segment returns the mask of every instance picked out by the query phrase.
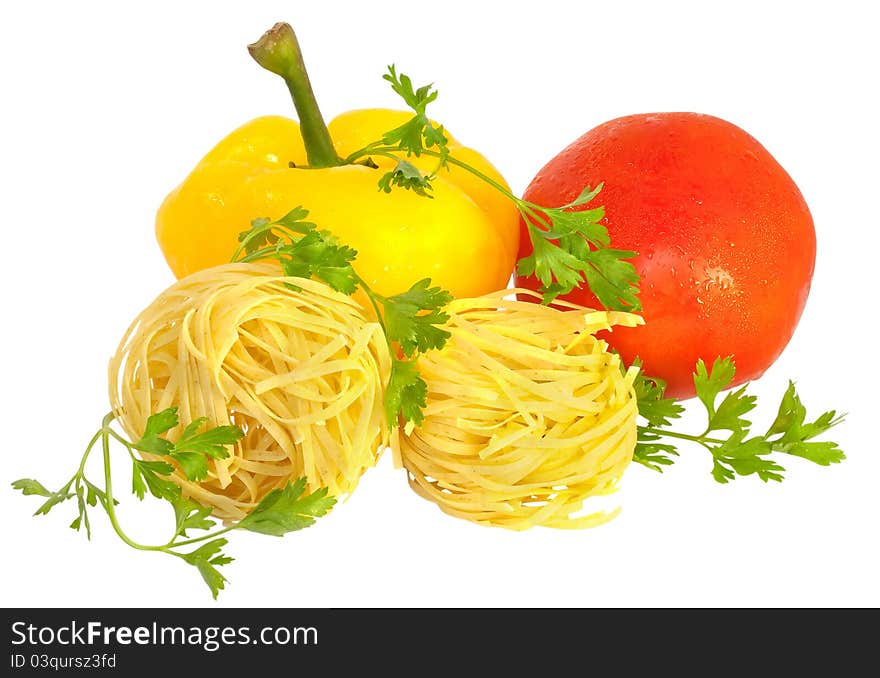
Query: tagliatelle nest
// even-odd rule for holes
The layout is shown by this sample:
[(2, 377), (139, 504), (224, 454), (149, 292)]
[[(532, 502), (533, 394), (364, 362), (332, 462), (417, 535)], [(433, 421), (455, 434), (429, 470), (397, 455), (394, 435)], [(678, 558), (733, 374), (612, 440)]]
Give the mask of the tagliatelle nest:
[(391, 362), (379, 324), (367, 321), (356, 301), (318, 281), (279, 276), (277, 267), (265, 264), (230, 264), (201, 271), (176, 282), (141, 313), (128, 330), (109, 366), (110, 401), (126, 433), (135, 441), (142, 435), (149, 415), (175, 405), (179, 408), (180, 426), (168, 434), (172, 441), (189, 422), (204, 416), (212, 426), (237, 425), (246, 433), (227, 459), (211, 461), (208, 479), (191, 483), (178, 470), (173, 477), (186, 495), (213, 509), (217, 518), (239, 520), (272, 490), (304, 475), (310, 492), (324, 486), (337, 498), (351, 493), (365, 469), (374, 465), (388, 438), (382, 402)]
[[(636, 441), (637, 400), (633, 389), (636, 368), (622, 372), (620, 358), (593, 334), (616, 325), (640, 325), (641, 317), (626, 313), (594, 311), (558, 301), (567, 311), (529, 302), (505, 299), (511, 289), (483, 298), (454, 300), (448, 307), (450, 338), (442, 350), (429, 352), (419, 357), (419, 369), (429, 388), (424, 421), (391, 437), (396, 462), (407, 470), (411, 488), (449, 514), (483, 524), (518, 529), (539, 525), (561, 528), (589, 527), (608, 520), (615, 512), (583, 512), (585, 499), (613, 492), (632, 457)], [(516, 289), (519, 295), (534, 293)]]

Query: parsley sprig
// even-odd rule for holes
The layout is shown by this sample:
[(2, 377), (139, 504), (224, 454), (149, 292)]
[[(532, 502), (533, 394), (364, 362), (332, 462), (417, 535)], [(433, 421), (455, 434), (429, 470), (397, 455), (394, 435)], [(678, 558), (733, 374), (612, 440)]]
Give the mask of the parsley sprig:
[[(285, 275), (316, 279), (324, 282), (335, 290), (351, 296), (358, 288), (366, 295), (383, 330), (391, 359), (391, 370), (388, 384), (385, 390), (384, 407), (387, 422), (391, 428), (401, 420), (419, 424), (424, 420), (422, 410), (426, 406), (427, 386), (417, 370), (417, 354), (443, 347), (450, 334), (442, 327), (450, 317), (442, 308), (452, 300), (452, 295), (441, 287), (433, 286), (428, 278), (417, 281), (407, 291), (391, 296), (384, 296), (372, 289), (353, 267), (358, 252), (347, 246), (341, 245), (329, 231), (320, 229), (307, 219), (309, 212), (300, 205), (279, 219), (258, 218), (252, 221), (250, 229), (239, 234), (239, 245), (231, 261), (248, 262), (264, 259), (278, 260)], [(404, 356), (399, 357), (397, 346)]]
[(437, 147), (444, 156), (448, 155), (447, 140), (442, 126), (435, 125), (426, 115), (426, 107), (437, 98), (438, 93), (431, 83), (415, 90), (409, 76), (403, 74), (397, 75), (396, 68), (393, 64), (388, 67), (388, 73), (383, 75), (383, 79), (389, 82), (392, 88), (416, 114), (413, 119), (395, 129), (385, 133), (382, 138), (382, 143), (389, 145), (398, 144), (400, 148), (418, 156), (422, 150)]
[(797, 394), (794, 383), (790, 382), (780, 401), (776, 418), (764, 433), (752, 433), (752, 423), (744, 417), (756, 407), (756, 397), (748, 394), (746, 385), (734, 390), (727, 390), (735, 377), (735, 366), (731, 357), (716, 359), (710, 370), (701, 359), (696, 364), (694, 382), (697, 398), (706, 411), (707, 421), (705, 430), (698, 434), (681, 433), (673, 429), (673, 421), (682, 417), (685, 408), (673, 399), (665, 398), (665, 382), (639, 373), (635, 383), (640, 418), (646, 423), (638, 426), (638, 439), (633, 460), (657, 471), (673, 463), (679, 453), (674, 441), (687, 441), (701, 445), (712, 457), (712, 474), (717, 482), (726, 483), (739, 476), (756, 475), (763, 481), (781, 481), (785, 470), (773, 455), (785, 454), (806, 459), (823, 466), (842, 461), (845, 455), (836, 442), (813, 440), (842, 421), (844, 417), (833, 410), (825, 412), (811, 422), (807, 421), (805, 408)]
[[(526, 226), (533, 248), (533, 253), (517, 262), (520, 275), (534, 275), (540, 280), (544, 304), (549, 302), (585, 283), (607, 309), (636, 311), (640, 309), (638, 297), (638, 276), (631, 260), (637, 253), (611, 248), (607, 229), (601, 222), (605, 212), (602, 207), (586, 208), (601, 191), (602, 185), (592, 188), (588, 186), (570, 203), (557, 207), (541, 206), (518, 197), (507, 188), (482, 172), (457, 158), (449, 148), (444, 128), (432, 122), (426, 115), (426, 106), (437, 98), (437, 91), (430, 84), (415, 89), (409, 76), (398, 74), (394, 65), (390, 65), (384, 79), (391, 83), (392, 88), (415, 113), (410, 120), (343, 159), (344, 164), (369, 161), (373, 155), (395, 159), (396, 165), (378, 179), (379, 189), (388, 192), (397, 186), (429, 198), (433, 181), (441, 170), (453, 165), (473, 174), (503, 194), (515, 204)], [(429, 174), (423, 173), (404, 157), (427, 155), (437, 158), (437, 167)]]
[[(427, 107), (437, 99), (438, 93), (432, 84), (416, 87), (409, 76), (389, 65), (383, 78), (413, 113), (411, 118), (344, 158), (338, 157), (314, 96), (296, 36), (290, 25), (282, 22), (275, 25), (247, 49), (260, 66), (284, 79), (300, 118), (300, 131), (306, 147), (310, 168), (321, 168), (357, 163), (377, 169), (375, 158), (383, 157), (393, 161), (392, 168), (378, 176), (378, 189), (389, 193), (396, 189), (409, 190), (428, 199), (432, 198), (433, 184), (440, 172), (454, 166), (471, 173), (510, 199), (520, 213), (534, 251), (518, 263), (518, 271), (524, 275), (534, 275), (540, 281), (543, 301), (547, 303), (583, 284), (588, 286), (607, 309), (639, 311), (638, 278), (631, 260), (636, 253), (611, 248), (606, 227), (600, 223), (605, 213), (601, 207), (588, 208), (602, 187), (588, 187), (570, 203), (560, 206), (541, 206), (516, 196), (504, 185), (460, 159), (449, 146), (449, 139), (443, 126), (428, 118)], [(438, 161), (430, 173), (424, 173), (408, 159), (429, 156)]]
[[(237, 529), (278, 536), (310, 526), (316, 517), (326, 514), (335, 503), (325, 487), (304, 495), (306, 483), (304, 477), (269, 492), (255, 508), (238, 522), (220, 528), (212, 516), (212, 510), (182, 495), (181, 487), (169, 477), (178, 469), (188, 480), (197, 481), (207, 477), (208, 459), (222, 459), (229, 456), (228, 448), (242, 439), (243, 433), (237, 426), (206, 427), (207, 419), (199, 418), (188, 424), (174, 442), (167, 438), (167, 433), (179, 425), (178, 410), (172, 407), (149, 416), (141, 439), (131, 443), (111, 427), (115, 415), (108, 414), (86, 448), (76, 472), (59, 490), (51, 491), (35, 479), (21, 479), (13, 482), (12, 487), (27, 494), (46, 498), (34, 515), (47, 515), (55, 506), (76, 497), (78, 514), (69, 527), (78, 531), (84, 527), (89, 540), (91, 536), (88, 508), (99, 506), (105, 511), (114, 530), (125, 543), (138, 550), (160, 552), (174, 556), (197, 568), (215, 599), (228, 581), (218, 568), (234, 561), (222, 551), (229, 541), (221, 535)], [(110, 440), (125, 448), (132, 463), (132, 492), (142, 501), (148, 493), (171, 504), (174, 512), (174, 531), (164, 544), (147, 545), (136, 542), (124, 532), (117, 515), (111, 477)], [(87, 478), (85, 468), (92, 451), (100, 441), (104, 474), (103, 487)], [(192, 537), (187, 531), (204, 531)], [(138, 456), (135, 451), (146, 453), (146, 457)], [(201, 545), (191, 550), (187, 547)]]
[[(373, 158), (384, 157), (394, 161), (393, 167), (378, 177), (378, 189), (387, 193), (399, 187), (430, 199), (434, 181), (442, 170), (455, 166), (474, 175), (506, 196), (518, 209), (533, 247), (533, 253), (518, 264), (520, 273), (538, 277), (545, 304), (585, 283), (605, 307), (614, 310), (639, 311), (638, 278), (631, 260), (636, 253), (610, 248), (607, 230), (600, 222), (604, 214), (601, 207), (586, 209), (602, 187), (587, 187), (573, 202), (560, 206), (541, 206), (518, 197), (501, 183), (456, 157), (443, 126), (435, 123), (427, 116), (427, 107), (437, 99), (438, 93), (432, 84), (416, 87), (409, 76), (390, 65), (383, 77), (413, 113), (410, 119), (344, 158), (338, 157), (314, 96), (297, 38), (290, 25), (282, 22), (275, 25), (247, 49), (261, 67), (281, 77), (287, 85), (300, 118), (300, 130), (307, 152), (310, 168), (320, 168), (356, 164), (377, 168)], [(424, 156), (434, 157), (438, 163), (430, 173), (424, 173), (407, 158)]]

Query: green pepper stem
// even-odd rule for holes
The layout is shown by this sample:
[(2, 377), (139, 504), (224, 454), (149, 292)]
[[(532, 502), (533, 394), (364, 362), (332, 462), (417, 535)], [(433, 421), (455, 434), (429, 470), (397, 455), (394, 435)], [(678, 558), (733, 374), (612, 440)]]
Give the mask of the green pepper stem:
[(264, 33), (258, 41), (248, 46), (248, 51), (257, 63), (265, 69), (282, 77), (287, 85), (299, 117), (301, 134), (303, 139), (310, 168), (323, 168), (337, 166), (343, 164), (336, 152), (331, 138), (318, 106), (304, 63), (299, 44), (293, 29), (289, 24), (280, 22)]

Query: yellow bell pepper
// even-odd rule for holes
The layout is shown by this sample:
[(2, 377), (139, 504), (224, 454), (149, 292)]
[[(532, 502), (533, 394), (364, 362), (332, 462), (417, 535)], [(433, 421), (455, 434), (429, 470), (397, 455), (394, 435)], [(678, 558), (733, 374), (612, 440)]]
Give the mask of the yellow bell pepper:
[[(476, 296), (507, 287), (518, 252), (519, 222), (517, 206), (482, 178), (453, 164), (441, 170), (432, 183), (431, 199), (397, 187), (390, 195), (377, 187), (378, 178), (396, 164), (395, 158), (370, 155), (371, 164), (345, 164), (341, 160), (412, 118), (413, 113), (383, 109), (356, 110), (341, 114), (325, 126), (311, 90), (292, 31), (284, 31), (254, 54), (257, 43), (250, 50), (261, 65), (285, 77), (302, 123), (278, 116), (259, 117), (234, 130), (207, 154), (186, 179), (165, 198), (156, 217), (156, 236), (168, 263), (177, 278), (229, 260), (238, 245), (238, 234), (248, 229), (253, 218), (278, 219), (298, 205), (309, 210), (309, 219), (358, 252), (355, 269), (378, 294), (389, 295), (407, 290), (414, 282), (427, 277), (456, 296)], [(447, 134), (449, 152), (506, 189), (502, 175), (477, 151), (461, 146)], [(437, 159), (424, 155), (405, 159), (428, 174), (436, 168)]]

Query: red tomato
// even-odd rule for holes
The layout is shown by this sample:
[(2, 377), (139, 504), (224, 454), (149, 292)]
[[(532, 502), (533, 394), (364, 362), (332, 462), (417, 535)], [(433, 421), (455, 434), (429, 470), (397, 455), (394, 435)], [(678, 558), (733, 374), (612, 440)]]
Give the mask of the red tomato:
[[(543, 167), (524, 193), (524, 198), (539, 205), (558, 206), (572, 201), (586, 185), (605, 184), (594, 204), (603, 204), (612, 247), (638, 252), (634, 264), (642, 279), (640, 296), (646, 325), (638, 328), (617, 328), (606, 338), (628, 363), (640, 356), (646, 373), (668, 381), (668, 394), (682, 399), (694, 395), (692, 375), (698, 357), (710, 364), (717, 356), (733, 355), (737, 367), (736, 384), (759, 377), (780, 354), (792, 336), (806, 301), (814, 268), (816, 241), (812, 217), (800, 192), (789, 175), (762, 145), (739, 127), (715, 117), (692, 113), (658, 113), (627, 116), (604, 123), (579, 138)], [(578, 289), (563, 298), (597, 308), (597, 299), (587, 289)], [(526, 256), (532, 248), (523, 226), (519, 255)], [(537, 289), (538, 281), (519, 277), (517, 285)]]

